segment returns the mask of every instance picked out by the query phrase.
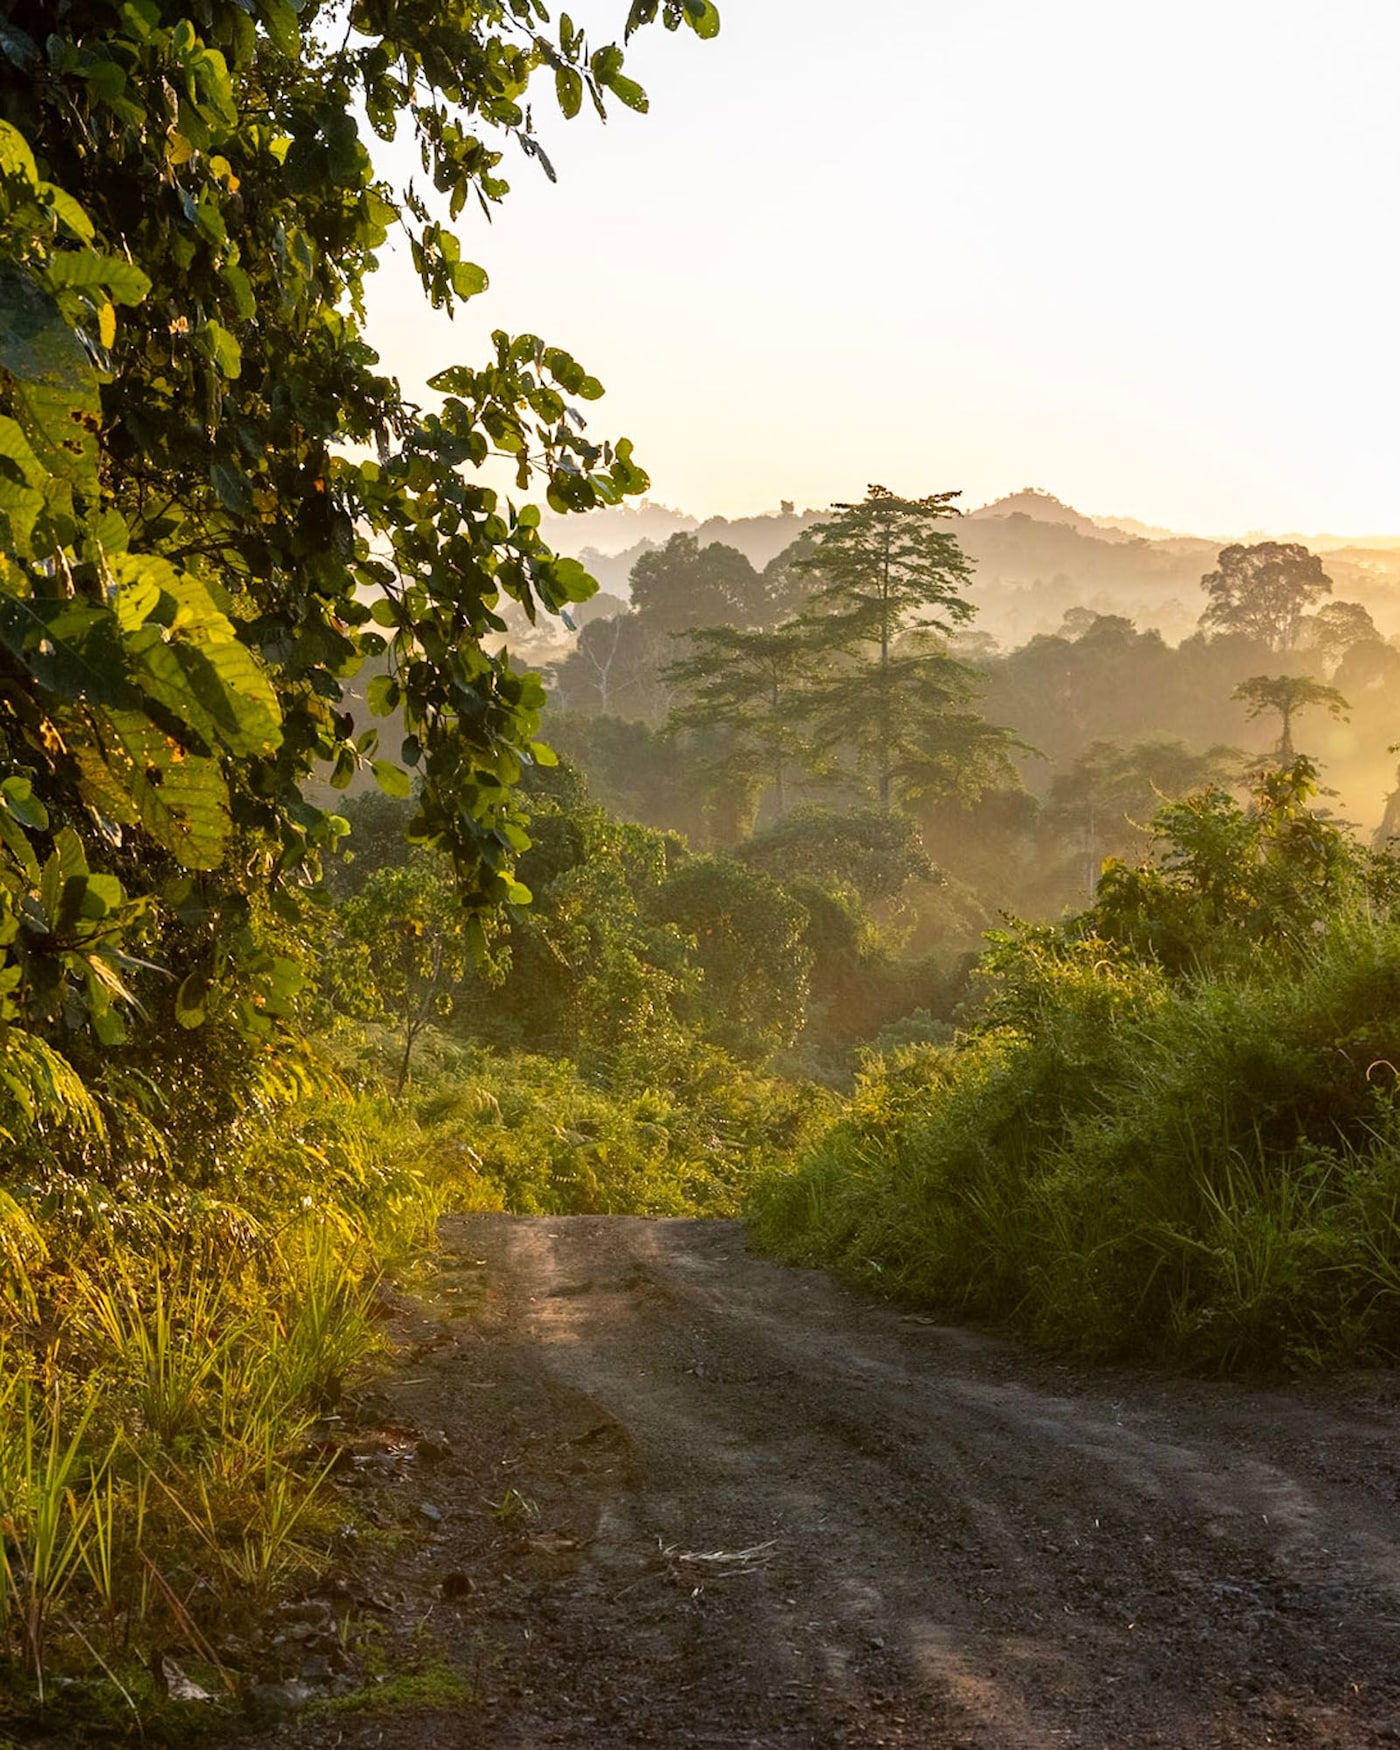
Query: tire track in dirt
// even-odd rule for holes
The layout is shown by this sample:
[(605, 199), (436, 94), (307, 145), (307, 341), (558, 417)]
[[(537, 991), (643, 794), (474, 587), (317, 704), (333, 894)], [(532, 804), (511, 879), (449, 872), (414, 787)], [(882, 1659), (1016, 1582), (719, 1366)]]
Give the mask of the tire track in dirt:
[[(434, 1356), (402, 1403), (424, 1421), (483, 1433), (492, 1394), (460, 1385), (486, 1371), (514, 1392), (507, 1433), (528, 1452), (518, 1487), (539, 1497), (542, 1522), (570, 1517), (580, 1555), (505, 1606), (491, 1587), (434, 1625), (450, 1652), (479, 1673), (480, 1706), (316, 1737), (296, 1727), (296, 1742), (434, 1746), (661, 1745), (1026, 1747), (1361, 1745), (1400, 1741), (1400, 1510), (1397, 1506), (1396, 1385), (1390, 1378), (1272, 1389), (1059, 1367), (1008, 1343), (851, 1295), (823, 1276), (748, 1256), (738, 1223), (469, 1216), (445, 1224), (448, 1250), (482, 1270), (499, 1297), (464, 1342)], [(596, 1438), (628, 1460), (583, 1477), (551, 1469), (553, 1452)]]

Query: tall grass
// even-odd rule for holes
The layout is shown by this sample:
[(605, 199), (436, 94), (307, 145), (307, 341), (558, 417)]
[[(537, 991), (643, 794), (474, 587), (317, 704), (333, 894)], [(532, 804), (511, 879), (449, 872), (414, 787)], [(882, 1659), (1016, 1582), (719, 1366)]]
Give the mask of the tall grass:
[[(415, 1096), (406, 1109), (381, 1098), (361, 1103), (361, 1123), (386, 1125), (402, 1138), (414, 1137), (415, 1158), (453, 1176), (458, 1202), (528, 1214), (603, 1213), (668, 1216), (737, 1214), (752, 1180), (816, 1135), (837, 1104), (827, 1090), (753, 1072), (719, 1050), (691, 1041), (679, 1049), (615, 1054), (608, 1070), (586, 1074), (570, 1060), (463, 1044), (430, 1034), (421, 1047)], [(390, 1044), (366, 1028), (357, 1054), (361, 1073), (382, 1079)]]
[[(81, 1399), (67, 1416), (58, 1389), (42, 1393), (24, 1371), (11, 1365), (5, 1369), (5, 1385), (0, 1400), (0, 1499), (5, 1505), (0, 1517), (0, 1623), (19, 1635), (32, 1667), (42, 1703), (50, 1629), (85, 1561), (94, 1507), (90, 1475), (93, 1463), (84, 1441), (95, 1405)], [(13, 1362), (2, 1350), (0, 1360)]]
[(155, 1648), (174, 1649), (218, 1674), (215, 1642), (250, 1631), (258, 1610), (326, 1558), (330, 1522), (320, 1475), (300, 1458), (312, 1420), (332, 1407), (379, 1342), (367, 1307), (381, 1274), (428, 1243), (449, 1185), (381, 1119), (376, 1104), (341, 1088), (264, 1090), (255, 1122), (217, 1135), (217, 1171), (176, 1170), (168, 1145), (128, 1108), (73, 1137), (50, 1110), (42, 1127), (17, 1125), (8, 1190), (0, 1194), (0, 1684), (15, 1709), (52, 1704), (54, 1676), (103, 1674), (125, 1707), (145, 1707), (151, 1695), (144, 1664)]
[(1400, 1052), (1400, 928), (1354, 905), (1289, 956), (1264, 956), (1231, 972), (1174, 976), (1097, 941), (1031, 940), (981, 1027), (950, 1048), (907, 1048), (868, 1063), (847, 1111), (795, 1165), (768, 1176), (749, 1202), (750, 1227), (759, 1243), (787, 1256), (829, 1263), (864, 1283), (1018, 1327), (1057, 1347), (1095, 1355), (1137, 1355), (1207, 1367), (1299, 1365), (1400, 1352)]

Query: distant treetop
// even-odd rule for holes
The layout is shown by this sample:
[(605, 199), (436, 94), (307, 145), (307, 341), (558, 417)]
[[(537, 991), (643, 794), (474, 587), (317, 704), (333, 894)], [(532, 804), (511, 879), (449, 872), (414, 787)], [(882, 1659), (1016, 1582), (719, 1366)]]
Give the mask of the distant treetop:
[(1277, 653), (1299, 646), (1306, 611), (1332, 592), (1332, 581), (1323, 569), (1321, 559), (1301, 544), (1268, 541), (1250, 545), (1232, 544), (1221, 551), (1217, 569), (1203, 576), (1201, 585), (1209, 600), (1200, 620), (1203, 629), (1251, 634)]

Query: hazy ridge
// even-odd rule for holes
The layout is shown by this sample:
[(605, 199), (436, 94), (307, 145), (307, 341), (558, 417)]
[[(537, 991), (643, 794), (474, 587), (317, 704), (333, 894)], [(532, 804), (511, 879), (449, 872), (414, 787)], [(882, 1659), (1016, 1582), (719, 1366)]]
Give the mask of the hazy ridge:
[[(1325, 555), (1336, 599), (1359, 601), (1368, 608), (1384, 636), (1400, 635), (1400, 537), (1279, 534), (1203, 535), (1151, 526), (1129, 516), (1105, 517), (1083, 513), (1044, 490), (1027, 488), (965, 512), (956, 525), (959, 541), (975, 567), (972, 595), (979, 606), (978, 629), (1006, 646), (1056, 631), (1067, 611), (1078, 606), (1125, 616), (1175, 642), (1195, 631), (1202, 604), (1200, 580), (1230, 540), (1271, 538), (1298, 541)], [(555, 547), (584, 561), (607, 594), (626, 598), (630, 572), (637, 559), (678, 532), (693, 532), (704, 546), (718, 541), (738, 548), (760, 569), (827, 514), (825, 509), (798, 509), (788, 502), (772, 513), (742, 518), (698, 517), (645, 499), (639, 506), (604, 510), (582, 518), (546, 515), (542, 525)]]

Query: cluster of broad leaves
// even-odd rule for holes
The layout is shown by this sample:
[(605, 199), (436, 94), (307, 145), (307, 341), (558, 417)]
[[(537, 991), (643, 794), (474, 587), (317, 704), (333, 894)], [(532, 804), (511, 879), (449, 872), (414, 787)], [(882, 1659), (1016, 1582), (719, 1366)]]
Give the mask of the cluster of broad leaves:
[[(567, 14), (552, 22), (539, 0), (14, 0), (0, 20), (0, 761), (0, 1021), (121, 1038), (133, 992), (182, 926), (176, 1018), (198, 1025), (224, 977), (247, 1025), (276, 1012), (293, 974), (266, 961), (231, 973), (227, 944), (252, 892), (304, 883), (345, 826), (312, 781), (343, 786), (367, 764), (389, 794), (418, 796), (411, 835), (451, 854), (468, 905), (523, 897), (512, 868), (525, 842), (511, 790), (526, 764), (550, 757), (537, 741), (541, 683), (483, 648), (503, 598), (550, 613), (592, 591), (591, 579), (542, 543), (538, 511), (482, 484), (480, 464), (505, 455), (520, 494), (537, 491), (557, 510), (589, 510), (647, 485), (627, 443), (595, 440), (578, 407), (602, 388), (570, 354), (532, 335), (496, 334), (486, 362), (440, 373), (441, 409), (427, 416), (406, 401), (362, 337), (363, 287), (393, 226), (402, 227), (428, 303), (449, 308), (487, 284), (449, 227), (470, 204), (488, 210), (508, 192), (501, 159), (511, 142), (541, 160), (526, 91), (543, 80), (566, 116), (613, 99), (646, 107), (616, 45), (594, 49)], [(628, 21), (713, 35), (719, 22), (710, 0), (635, 0)], [(365, 129), (385, 140), (410, 132), (430, 195), (379, 179)], [(356, 728), (345, 685), (368, 660), (378, 665), (369, 700), (383, 728)]]

